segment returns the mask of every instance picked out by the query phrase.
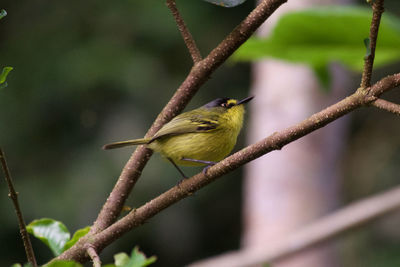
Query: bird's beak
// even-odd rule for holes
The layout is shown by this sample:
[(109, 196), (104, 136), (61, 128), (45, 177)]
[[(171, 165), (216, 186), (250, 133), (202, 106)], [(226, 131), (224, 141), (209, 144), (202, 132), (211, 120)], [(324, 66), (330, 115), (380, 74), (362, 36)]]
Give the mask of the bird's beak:
[(244, 104), (248, 102), (254, 98), (254, 96), (249, 96), (251, 97), (248, 97), (237, 102), (236, 105)]

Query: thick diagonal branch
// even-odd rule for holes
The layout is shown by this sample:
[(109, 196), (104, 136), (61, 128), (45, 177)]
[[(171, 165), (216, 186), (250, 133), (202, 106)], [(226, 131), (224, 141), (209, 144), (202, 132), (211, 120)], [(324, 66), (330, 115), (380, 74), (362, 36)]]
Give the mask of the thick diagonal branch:
[[(211, 73), (225, 61), (239, 46), (245, 42), (266, 19), (281, 5), (288, 0), (264, 0), (205, 58), (196, 64), (194, 66), (187, 77), (158, 116), (145, 136), (151, 136), (164, 124), (170, 120), (184, 109), (187, 104), (197, 91), (202, 84), (210, 77)], [(99, 214), (91, 229), (91, 233), (96, 233), (104, 229), (113, 223), (117, 219), (126, 200), (151, 155), (151, 151), (141, 146), (134, 152), (124, 168), (115, 186)]]

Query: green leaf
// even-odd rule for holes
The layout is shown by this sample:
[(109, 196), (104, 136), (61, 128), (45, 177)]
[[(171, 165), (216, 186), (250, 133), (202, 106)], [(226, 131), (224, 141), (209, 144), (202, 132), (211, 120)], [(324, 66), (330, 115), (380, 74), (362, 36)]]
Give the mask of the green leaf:
[(7, 85), (6, 79), (10, 71), (13, 70), (13, 67), (6, 66), (8, 67), (4, 67), (1, 74), (0, 75), (0, 89), (7, 87), (8, 83)]
[(8, 75), (11, 70), (13, 70), (13, 67), (7, 66), (8, 67), (4, 67), (1, 74), (0, 75), (0, 84), (5, 82)]
[(73, 261), (61, 260), (57, 260), (59, 261), (55, 261), (43, 266), (44, 267), (84, 267), (81, 264)]
[(123, 267), (144, 267), (149, 265), (155, 262), (157, 258), (154, 256), (149, 257), (151, 258), (146, 258), (145, 254), (139, 251), (138, 247), (136, 246), (133, 250), (131, 254), (131, 259), (129, 263), (125, 266)]
[(315, 65), (311, 66), (315, 74), (318, 78), (322, 86), (322, 88), (327, 90), (328, 91), (331, 80), (331, 79), (328, 68), (326, 65)]
[(71, 239), (65, 243), (63, 250), (64, 251), (68, 249), (74, 245), (79, 239), (87, 234), (90, 230), (90, 226), (87, 226), (87, 227), (80, 229), (79, 229), (76, 231)]
[(64, 251), (64, 247), (66, 243), (70, 238), (70, 234), (65, 225), (58, 221), (52, 219), (46, 218), (42, 218), (44, 219), (35, 220), (28, 225), (27, 226), (27, 231), (46, 244), (51, 250), (54, 254), (56, 256), (60, 255)]
[(131, 256), (130, 258), (126, 253), (119, 253), (115, 255), (114, 254), (115, 263), (116, 267), (144, 267), (149, 265), (155, 262), (157, 257), (153, 256), (147, 259), (146, 257), (143, 253), (139, 251), (138, 247), (136, 246), (132, 251)]
[(234, 7), (241, 4), (247, 0), (204, 0), (204, 1), (212, 3), (216, 5), (218, 5), (224, 7)]
[(2, 9), (0, 11), (0, 19), (1, 19), (7, 15), (7, 14), (6, 10)]
[[(345, 6), (315, 8), (288, 13), (282, 16), (268, 38), (252, 38), (240, 47), (233, 56), (233, 60), (242, 61), (259, 60), (263, 58), (277, 58), (288, 61), (308, 64), (312, 66), (319, 66), (318, 70), (332, 62), (339, 62), (354, 71), (362, 71), (365, 48), (362, 41), (369, 35), (369, 30), (372, 13), (370, 9)], [(377, 67), (400, 60), (400, 20), (386, 12), (381, 21), (374, 65)], [(319, 74), (326, 74), (322, 71), (318, 71)], [(327, 78), (319, 77), (321, 81)]]
[[(10, 267), (22, 267), (22, 266), (21, 264), (17, 263), (14, 264)], [(25, 263), (23, 266), (23, 267), (31, 267), (33, 266), (29, 263)]]
[(129, 254), (127, 254), (123, 252), (124, 253), (119, 253), (114, 255), (114, 260), (115, 264), (117, 267), (124, 266), (128, 263), (130, 259), (128, 255)]
[(370, 39), (371, 38), (366, 38), (364, 39), (364, 43), (366, 50), (365, 57), (367, 57), (371, 55)]

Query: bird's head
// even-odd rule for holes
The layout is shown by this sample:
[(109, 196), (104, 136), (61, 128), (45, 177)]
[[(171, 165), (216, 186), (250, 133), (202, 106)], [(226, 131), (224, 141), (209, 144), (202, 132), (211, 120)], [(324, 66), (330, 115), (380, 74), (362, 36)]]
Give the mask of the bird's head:
[(212, 108), (221, 108), (221, 111), (231, 109), (231, 108), (240, 106), (248, 102), (254, 98), (254, 96), (250, 96), (241, 100), (238, 100), (230, 98), (224, 97), (226, 98), (218, 98), (210, 102), (203, 106), (203, 108), (211, 109)]

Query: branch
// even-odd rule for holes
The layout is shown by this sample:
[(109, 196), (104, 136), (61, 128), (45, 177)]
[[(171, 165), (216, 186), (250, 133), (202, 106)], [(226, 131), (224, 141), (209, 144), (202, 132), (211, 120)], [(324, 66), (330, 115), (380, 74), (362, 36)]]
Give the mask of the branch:
[(360, 201), (350, 205), (322, 218), (298, 231), (293, 233), (282, 239), (275, 242), (270, 242), (266, 240), (265, 246), (245, 249), (237, 252), (233, 252), (218, 256), (189, 265), (191, 267), (231, 266), (232, 267), (255, 266), (281, 259), (310, 247), (338, 236), (343, 233), (364, 225), (395, 210), (400, 209), (400, 185), (395, 188)]
[[(201, 86), (209, 77), (239, 46), (245, 42), (266, 19), (281, 5), (288, 0), (264, 0), (204, 59), (194, 65), (189, 74), (168, 103), (160, 113), (147, 133), (146, 137), (154, 135), (161, 127), (184, 109), (187, 104)], [(90, 233), (97, 233), (109, 226), (117, 219), (126, 200), (152, 153), (152, 151), (140, 145), (135, 151), (125, 166), (115, 186), (99, 214), (91, 229)]]
[(175, 20), (179, 30), (190, 53), (194, 63), (200, 62), (202, 58), (199, 50), (191, 34), (187, 28), (184, 21), (179, 12), (176, 6), (176, 4), (175, 0), (166, 0), (166, 4), (169, 9), (170, 9)]
[(18, 194), (15, 190), (12, 180), (10, 172), (6, 162), (5, 155), (0, 147), (0, 160), (4, 174), (9, 190), (9, 195), (8, 195), (11, 199), (14, 205), (15, 211), (17, 215), (20, 232), (23, 242), (28, 261), (33, 267), (37, 267), (37, 264), (34, 253), (26, 227), (23, 217), (22, 212), (19, 205), (18, 198)]
[(95, 249), (91, 246), (90, 245), (87, 249), (87, 253), (91, 259), (93, 263), (93, 267), (101, 267), (101, 262), (100, 258), (97, 253)]
[(371, 103), (371, 105), (378, 108), (392, 113), (398, 115), (400, 115), (400, 105), (394, 103), (381, 99), (377, 99), (377, 100)]
[(208, 169), (207, 174), (200, 173), (188, 179), (183, 180), (179, 185), (172, 188), (137, 209), (133, 210), (120, 220), (98, 234), (79, 240), (77, 244), (62, 254), (56, 259), (72, 259), (78, 261), (85, 261), (85, 254), (81, 251), (85, 243), (90, 239), (91, 244), (99, 251), (130, 230), (144, 223), (153, 216), (182, 199), (191, 195), (196, 191), (226, 174), (255, 159), (275, 150), (279, 150), (284, 146), (320, 128), (354, 110), (375, 101), (379, 95), (388, 90), (400, 85), (400, 73), (384, 78), (375, 84), (366, 91), (361, 89), (352, 95), (329, 107), (313, 115), (307, 119), (293, 126), (279, 132), (276, 132), (270, 136), (231, 155)]
[(365, 58), (364, 67), (362, 75), (361, 83), (360, 87), (365, 88), (370, 87), (371, 83), (371, 79), (374, 59), (375, 55), (375, 51), (378, 33), (379, 27), (380, 22), (382, 14), (384, 11), (384, 0), (375, 0), (373, 4), (372, 3), (373, 15), (372, 20), (370, 28), (369, 43), (369, 54)]

